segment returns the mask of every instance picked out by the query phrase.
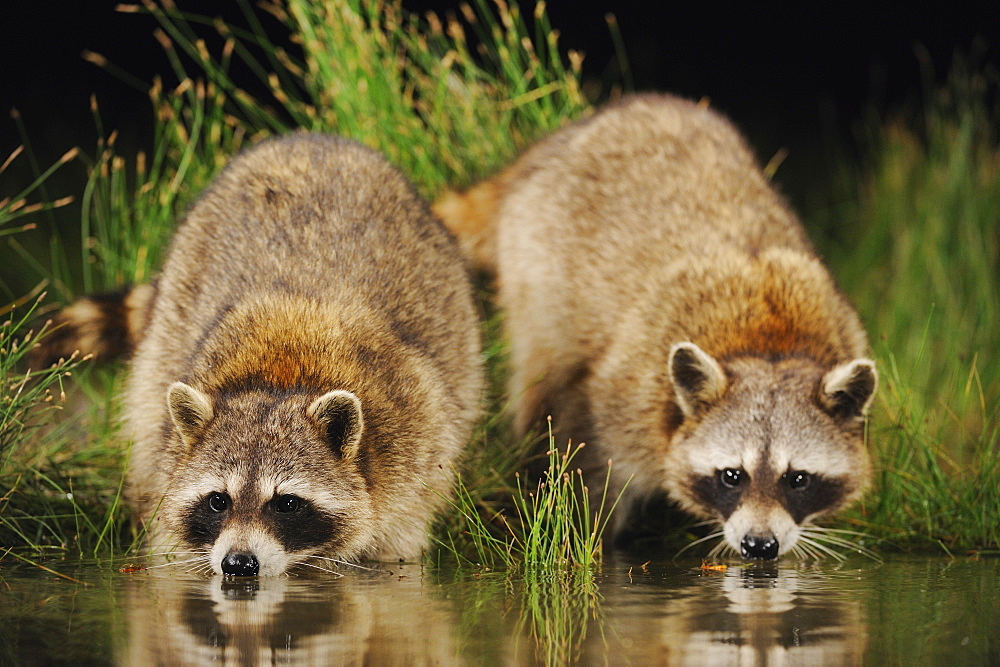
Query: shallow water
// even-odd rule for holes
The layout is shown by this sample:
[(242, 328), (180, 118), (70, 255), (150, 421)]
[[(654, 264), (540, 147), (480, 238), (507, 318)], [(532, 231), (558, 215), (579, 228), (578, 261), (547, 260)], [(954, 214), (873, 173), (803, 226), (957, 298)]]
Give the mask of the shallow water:
[(590, 664), (1000, 664), (1000, 559), (893, 558), (882, 564), (865, 559), (807, 564), (783, 561), (776, 567), (732, 566), (721, 572), (701, 570), (699, 561), (647, 563), (621, 556), (593, 578), (543, 577), (530, 581), (500, 573), (474, 573), (409, 565), (393, 566), (377, 571), (345, 570), (342, 577), (326, 575), (228, 581), (194, 576), (175, 566), (125, 573), (91, 564), (45, 563), (83, 583), (75, 583), (7, 558), (0, 565), (0, 663), (35, 664), (74, 662), (141, 664), (263, 663), (290, 664), (514, 664), (583, 662)]

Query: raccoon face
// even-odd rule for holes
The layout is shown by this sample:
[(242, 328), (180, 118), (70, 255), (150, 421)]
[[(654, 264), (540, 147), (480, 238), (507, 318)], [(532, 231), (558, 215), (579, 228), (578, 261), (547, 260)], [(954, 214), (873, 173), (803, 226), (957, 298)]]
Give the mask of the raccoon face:
[(262, 392), (244, 392), (212, 399), (203, 392), (178, 382), (168, 390), (168, 404), (182, 454), (160, 509), (168, 529), (187, 547), (208, 553), (208, 564), (214, 573), (238, 576), (280, 575), (294, 565), (316, 558), (355, 559), (370, 544), (372, 508), (365, 480), (359, 465), (359, 447), (364, 426), (359, 398), (347, 391), (333, 391), (313, 399), (303, 395), (271, 396)]
[(741, 358), (728, 363), (725, 369), (693, 343), (680, 343), (671, 350), (670, 369), (681, 419), (670, 446), (665, 477), (669, 494), (688, 510), (702, 517), (720, 519), (727, 544), (746, 558), (772, 559), (794, 548), (805, 525), (814, 519), (839, 509), (859, 495), (867, 476), (867, 456), (863, 440), (864, 417), (874, 394), (877, 378), (873, 362), (861, 358), (826, 371), (808, 359), (788, 359), (772, 362), (756, 358)]

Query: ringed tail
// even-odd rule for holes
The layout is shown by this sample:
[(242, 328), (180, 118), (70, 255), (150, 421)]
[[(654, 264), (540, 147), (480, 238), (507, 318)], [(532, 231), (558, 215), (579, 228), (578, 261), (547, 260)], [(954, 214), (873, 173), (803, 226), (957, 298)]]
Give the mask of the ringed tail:
[(81, 298), (61, 310), (53, 317), (45, 335), (36, 343), (28, 355), (30, 367), (34, 369), (46, 368), (78, 352), (82, 355), (92, 355), (101, 362), (130, 355), (138, 342), (145, 327), (155, 288), (152, 284), (145, 284), (115, 292), (92, 295)]
[(463, 192), (451, 190), (446, 192), (437, 199), (432, 206), (433, 211), (457, 239), (462, 253), (470, 267), (476, 270), (495, 274), (497, 265), (496, 222), (500, 206), (513, 176), (512, 170), (508, 169), (480, 182)]

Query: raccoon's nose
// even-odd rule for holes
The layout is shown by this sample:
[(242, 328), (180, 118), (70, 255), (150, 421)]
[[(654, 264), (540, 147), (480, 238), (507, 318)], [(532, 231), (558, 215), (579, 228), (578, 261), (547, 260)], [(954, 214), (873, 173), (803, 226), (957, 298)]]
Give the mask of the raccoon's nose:
[(259, 571), (259, 565), (258, 561), (254, 555), (249, 553), (234, 552), (230, 552), (223, 561), (221, 566), (224, 574), (234, 576), (256, 576)]
[(764, 535), (754, 535), (748, 534), (741, 540), (741, 549), (743, 557), (749, 559), (754, 558), (771, 560), (777, 558), (779, 546), (778, 541), (772, 534)]

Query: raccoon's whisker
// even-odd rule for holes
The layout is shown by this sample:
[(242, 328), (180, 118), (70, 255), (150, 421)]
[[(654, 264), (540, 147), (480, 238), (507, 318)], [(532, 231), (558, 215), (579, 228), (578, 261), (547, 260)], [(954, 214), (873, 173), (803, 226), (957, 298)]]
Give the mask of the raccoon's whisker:
[(815, 559), (819, 560), (825, 557), (825, 552), (821, 549), (819, 549), (815, 540), (813, 540), (808, 532), (804, 532), (797, 543), (797, 546), (801, 546), (803, 552)]
[(812, 541), (807, 538), (806, 540), (801, 542), (802, 548), (816, 560), (822, 560), (825, 556), (825, 552), (812, 543)]
[(203, 573), (210, 574), (214, 574), (214, 570), (210, 559), (209, 554), (205, 554), (204, 558), (200, 565), (196, 565), (195, 568)]
[[(682, 547), (681, 550), (674, 554), (674, 558), (676, 558), (692, 547), (707, 541), (712, 540), (722, 535), (721, 529), (700, 538)], [(708, 525), (713, 523), (718, 524), (718, 521), (706, 521), (699, 524), (699, 526)]]
[(810, 532), (806, 534), (813, 540), (844, 547), (854, 548), (859, 546), (855, 542), (836, 536), (819, 533)]
[(161, 568), (166, 567), (177, 567), (199, 561), (201, 559), (189, 559), (191, 560), (176, 561), (154, 565), (151, 565), (146, 568), (148, 570)]
[(800, 536), (799, 542), (821, 552), (826, 555), (828, 555), (836, 560), (841, 562), (847, 559), (843, 555), (831, 548), (816, 541), (804, 536)]
[(184, 560), (176, 561), (154, 565), (150, 565), (145, 569), (152, 569), (164, 567), (172, 567), (184, 565), (186, 564), (202, 562), (203, 563), (207, 562), (207, 554)]
[(850, 540), (845, 539), (836, 535), (830, 535), (825, 529), (817, 530), (813, 526), (805, 533), (815, 544), (820, 542), (838, 547), (846, 550), (855, 551), (872, 559), (881, 562), (881, 558), (877, 553), (870, 549)]
[(333, 568), (329, 567), (324, 564), (319, 564), (307, 562), (311, 559), (328, 560), (333, 560), (315, 555), (298, 556), (294, 563), (288, 567), (286, 573), (293, 568), (301, 566), (320, 570), (327, 573), (335, 574), (339, 577), (344, 575)]
[[(674, 555), (673, 560), (675, 560), (686, 551), (699, 544), (707, 541), (724, 537), (724, 531), (718, 530), (692, 542), (682, 548)], [(727, 548), (728, 544), (723, 538), (719, 543), (714, 546), (705, 556), (709, 558), (715, 558)], [(709, 525), (719, 525), (718, 521), (714, 519), (710, 519), (690, 525), (691, 528), (703, 527)]]
[(176, 563), (177, 559), (200, 558), (208, 558), (208, 554), (203, 554), (196, 551), (187, 551), (189, 552), (179, 553), (175, 552), (169, 553), (151, 554), (145, 558), (153, 558), (162, 563)]
[(166, 550), (168, 551), (151, 552), (143, 554), (140, 557), (148, 558), (164, 556), (186, 556), (194, 554), (203, 554), (206, 552), (195, 550), (188, 551)]
[(846, 529), (840, 529), (820, 526), (810, 525), (807, 529), (810, 533), (814, 532), (827, 533), (837, 533), (869, 537), (871, 534), (863, 532)]
[[(728, 551), (735, 553), (736, 552), (725, 539), (721, 539), (709, 552), (707, 555), (708, 558), (713, 559), (718, 557)], [(717, 535), (721, 536), (724, 534), (720, 531)]]
[(331, 572), (332, 570), (325, 568), (321, 566), (310, 563), (304, 561), (300, 561), (295, 563), (295, 567), (306, 567), (320, 570), (324, 572)]
[(800, 538), (791, 551), (794, 555), (803, 559), (809, 558), (816, 559), (822, 558), (822, 553), (818, 551), (805, 541)]
[(861, 550), (866, 548), (854, 541), (840, 536), (846, 535), (864, 538), (870, 538), (871, 534), (856, 531), (840, 529), (825, 528), (816, 526), (810, 526), (806, 532), (813, 537), (827, 542), (840, 544)]
[(343, 565), (367, 571), (376, 572), (376, 569), (363, 566), (343, 560), (337, 559), (316, 555), (312, 555), (307, 558), (312, 558), (327, 561), (341, 565)]
[(322, 567), (322, 566), (310, 563), (303, 561), (301, 561), (295, 565), (298, 566), (302, 566), (311, 568), (316, 569), (329, 574), (333, 574), (339, 577), (344, 577), (345, 575), (330, 568)]
[(827, 553), (832, 550), (814, 539), (812, 535), (808, 533), (802, 533), (799, 538), (799, 543), (805, 548), (810, 550), (814, 553), (818, 552)]
[(687, 550), (699, 544), (709, 540), (715, 539), (724, 535), (723, 531), (720, 530), (698, 539), (681, 548), (673, 557), (674, 560)]
[(813, 549), (800, 541), (791, 551), (793, 555), (801, 560), (812, 559), (817, 560), (823, 557), (818, 553)]
[(827, 540), (822, 540), (815, 538), (819, 541), (823, 541), (848, 551), (856, 552), (877, 561), (881, 561), (881, 557), (875, 552), (862, 546), (849, 542), (844, 543), (840, 542), (834, 542)]

